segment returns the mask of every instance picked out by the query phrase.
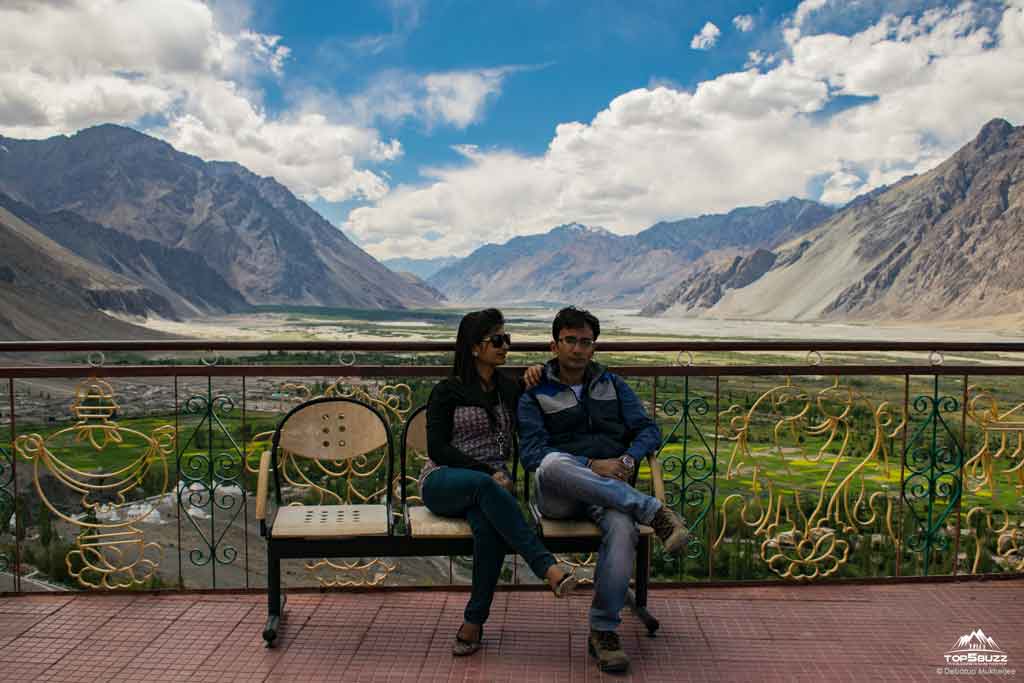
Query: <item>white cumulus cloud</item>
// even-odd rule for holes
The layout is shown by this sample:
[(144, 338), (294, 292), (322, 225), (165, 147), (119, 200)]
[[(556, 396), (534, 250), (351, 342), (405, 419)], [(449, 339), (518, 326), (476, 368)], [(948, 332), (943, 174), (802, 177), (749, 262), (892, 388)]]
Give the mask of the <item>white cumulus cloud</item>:
[(291, 53), (280, 36), (259, 33), (244, 27), (246, 12), (242, 5), (218, 7), (219, 14), (201, 0), (63, 0), (51, 2), (4, 3), (0, 8), (0, 133), (12, 137), (37, 138), (73, 133), (82, 128), (107, 122), (135, 125), (150, 120), (147, 130), (183, 150), (206, 158), (238, 161), (261, 175), (273, 176), (304, 197), (338, 200), (362, 197), (376, 200), (388, 191), (386, 179), (366, 167), (402, 154), (399, 142), (382, 139), (374, 128), (322, 115), (306, 101), (273, 116), (265, 110), (259, 78), (282, 79)]
[(794, 25), (798, 27), (802, 26), (807, 19), (815, 12), (822, 9), (828, 4), (828, 0), (802, 0), (795, 11), (792, 20)]
[(775, 63), (758, 54), (759, 68), (720, 75), (688, 89), (662, 84), (620, 94), (588, 122), (562, 122), (543, 155), (524, 155), (509, 150), (461, 147), (462, 163), (424, 170), (424, 183), (398, 186), (377, 203), (351, 211), (346, 227), (376, 256), (463, 254), (484, 242), (499, 242), (573, 221), (604, 226), (618, 233), (634, 233), (657, 221), (732, 209), (795, 195), (839, 203), (910, 173), (924, 172), (946, 158), (994, 116), (1024, 124), (1024, 89), (1007, 86), (1024, 81), (1024, 2), (1004, 6), (995, 24), (983, 18), (976, 2), (904, 16), (885, 16), (850, 36), (831, 33), (799, 35)]
[(690, 44), (691, 49), (700, 50), (707, 50), (715, 46), (720, 35), (721, 31), (714, 23), (709, 21), (702, 27), (701, 31), (694, 35)]
[(742, 32), (749, 32), (753, 30), (755, 21), (753, 16), (748, 14), (743, 15), (738, 15), (732, 18), (732, 23), (736, 29)]

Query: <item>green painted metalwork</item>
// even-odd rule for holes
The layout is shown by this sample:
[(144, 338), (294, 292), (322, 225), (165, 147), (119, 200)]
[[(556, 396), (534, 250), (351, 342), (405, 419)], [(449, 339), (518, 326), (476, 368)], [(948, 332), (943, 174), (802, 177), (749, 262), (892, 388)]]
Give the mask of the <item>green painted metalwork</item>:
[(949, 549), (949, 538), (944, 530), (946, 521), (956, 508), (962, 494), (962, 468), (964, 461), (964, 452), (957, 436), (943, 417), (943, 413), (951, 413), (960, 410), (960, 402), (952, 396), (939, 396), (939, 376), (935, 376), (932, 396), (921, 395), (915, 398), (912, 405), (915, 413), (924, 418), (909, 440), (903, 455), (907, 474), (904, 480), (901, 495), (913, 520), (914, 528), (906, 538), (906, 548), (923, 554), (923, 575), (929, 574), (933, 551)]
[[(230, 415), (236, 406), (230, 396), (213, 393), (212, 378), (208, 378), (206, 395), (194, 395), (187, 399), (182, 408), (183, 415), (201, 416), (200, 422), (179, 448), (177, 455), (179, 514), (189, 521), (200, 537), (203, 546), (190, 549), (188, 553), (189, 560), (196, 566), (210, 566), (212, 587), (217, 588), (217, 566), (235, 563), (239, 555), (238, 549), (223, 539), (248, 503), (244, 479), (244, 451), (234, 438), (221, 418)], [(205, 435), (205, 453), (191, 454), (186, 457), (186, 452), (201, 433)], [(214, 434), (224, 437), (229, 447), (225, 450), (220, 450), (214, 446)], [(196, 509), (209, 517), (206, 530), (197, 521)], [(228, 519), (221, 518), (218, 532), (218, 511), (226, 515)], [(179, 543), (179, 554), (183, 551)]]
[[(12, 456), (7, 449), (0, 447), (0, 537), (9, 535), (16, 540), (15, 498), (14, 493), (14, 464)], [(0, 549), (0, 572), (7, 572), (12, 570), (14, 563), (13, 553)]]
[[(710, 407), (706, 399), (700, 396), (690, 397), (689, 377), (685, 376), (682, 399), (670, 399), (663, 404), (662, 409), (665, 415), (678, 418), (672, 428), (662, 441), (661, 451), (681, 429), (682, 456), (671, 454), (661, 456), (666, 490), (666, 503), (680, 513), (694, 531), (703, 525), (715, 502), (717, 463), (715, 450), (707, 441), (695, 418), (709, 414)], [(706, 558), (707, 542), (702, 535), (694, 533), (685, 555), (690, 559)], [(691, 430), (699, 440), (703, 451), (690, 451)]]

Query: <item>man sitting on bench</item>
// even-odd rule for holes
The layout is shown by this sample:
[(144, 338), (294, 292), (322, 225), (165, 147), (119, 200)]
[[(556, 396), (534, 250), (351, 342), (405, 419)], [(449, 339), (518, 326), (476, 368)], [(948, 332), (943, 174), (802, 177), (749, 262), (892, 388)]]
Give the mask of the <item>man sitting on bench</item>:
[(690, 538), (684, 521), (655, 498), (639, 492), (628, 483), (635, 465), (660, 447), (660, 431), (629, 386), (620, 378), (592, 360), (600, 328), (598, 319), (586, 310), (570, 307), (561, 309), (553, 321), (551, 351), (557, 356), (546, 364), (541, 383), (523, 394), (518, 407), (521, 463), (529, 471), (536, 472), (537, 505), (542, 515), (555, 519), (589, 518), (601, 529), (602, 539), (594, 578), (595, 588), (590, 614), (591, 631), (588, 648), (602, 671), (625, 671), (630, 664), (616, 632), (629, 589), (638, 538), (637, 523), (650, 525), (668, 552), (681, 552)]

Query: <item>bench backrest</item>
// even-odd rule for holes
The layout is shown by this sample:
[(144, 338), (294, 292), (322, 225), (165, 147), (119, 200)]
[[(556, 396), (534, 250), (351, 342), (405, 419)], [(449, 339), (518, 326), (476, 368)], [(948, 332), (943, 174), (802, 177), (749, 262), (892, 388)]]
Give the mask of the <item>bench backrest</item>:
[(318, 460), (339, 461), (354, 458), (389, 444), (389, 437), (387, 424), (378, 412), (369, 406), (351, 399), (328, 399), (307, 402), (290, 413), (282, 422), (275, 437), (275, 445), (294, 455)]
[(403, 448), (407, 450), (411, 450), (425, 454), (427, 451), (426, 406), (424, 405), (412, 414), (406, 424), (405, 431), (403, 438)]
[[(422, 461), (427, 456), (427, 406), (423, 405), (412, 413), (407, 420), (403, 431), (400, 458), (400, 494), (403, 507), (407, 502), (409, 497), (407, 490), (411, 479), (418, 482), (418, 478)], [(418, 453), (422, 458), (412, 459), (413, 453)]]
[[(372, 406), (352, 398), (323, 397), (308, 401), (296, 407), (281, 420), (273, 436), (271, 466), (274, 477), (276, 499), (280, 505), (282, 477), (291, 485), (319, 494), (322, 503), (364, 502), (386, 491), (386, 499), (389, 507), (392, 499), (392, 487), (386, 484), (392, 480), (394, 451), (391, 432), (383, 415)], [(367, 461), (363, 456), (382, 449), (381, 460)], [(358, 482), (379, 482), (369, 486), (373, 490), (360, 492)], [(338, 486), (323, 484), (320, 479), (338, 481)], [(299, 459), (309, 463), (312, 470), (298, 463)]]

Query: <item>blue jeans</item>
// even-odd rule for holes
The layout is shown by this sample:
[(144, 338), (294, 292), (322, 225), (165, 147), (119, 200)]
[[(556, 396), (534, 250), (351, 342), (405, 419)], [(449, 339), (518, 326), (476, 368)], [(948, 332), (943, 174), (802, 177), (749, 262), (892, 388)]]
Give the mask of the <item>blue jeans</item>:
[(467, 519), (473, 533), (473, 579), (471, 596), (464, 612), (465, 621), (472, 624), (482, 624), (487, 620), (506, 553), (511, 549), (522, 556), (537, 577), (544, 579), (548, 569), (557, 562), (524, 519), (515, 497), (485, 473), (462, 468), (442, 467), (428, 474), (422, 489), (424, 504), (435, 514), (447, 517), (458, 517)]
[(544, 516), (558, 519), (589, 518), (602, 530), (602, 538), (595, 574), (595, 591), (590, 613), (590, 628), (607, 631), (615, 630), (621, 622), (620, 612), (625, 603), (634, 566), (638, 536), (637, 522), (649, 524), (662, 505), (657, 499), (640, 492), (625, 482), (600, 476), (582, 464), (573, 455), (553, 451), (545, 456), (536, 472), (537, 505)]

